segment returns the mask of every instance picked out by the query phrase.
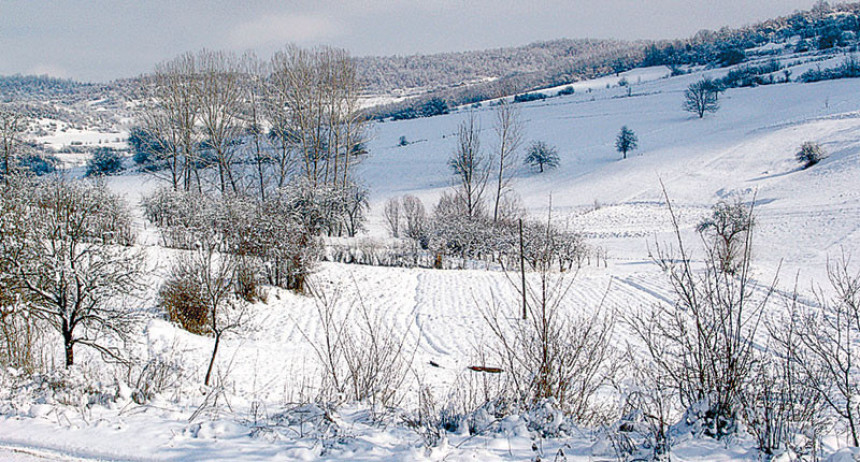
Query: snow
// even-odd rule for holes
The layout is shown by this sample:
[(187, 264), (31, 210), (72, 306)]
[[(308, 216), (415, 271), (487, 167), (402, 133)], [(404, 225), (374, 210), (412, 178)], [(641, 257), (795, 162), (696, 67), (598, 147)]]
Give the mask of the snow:
[[(576, 94), (520, 105), (528, 140), (543, 140), (559, 148), (560, 168), (540, 175), (521, 168), (513, 184), (530, 214), (544, 217), (551, 203), (553, 219), (585, 234), (590, 244), (606, 250), (607, 265), (586, 265), (578, 274), (560, 309), (566, 312), (589, 312), (601, 304), (619, 311), (673, 302), (663, 274), (650, 262), (649, 247), (670, 238), (671, 226), (660, 182), (675, 205), (685, 237), (717, 200), (738, 196), (757, 200), (756, 276), (769, 281), (780, 266), (789, 277), (800, 271), (800, 280), (823, 282), (827, 257), (860, 251), (860, 98), (857, 79), (729, 90), (720, 97), (721, 111), (699, 119), (680, 110), (685, 87), (704, 75), (717, 76), (726, 70), (708, 70), (671, 78), (667, 68), (649, 68), (575, 84)], [(560, 439), (538, 439), (514, 416), (497, 423), (492, 431), (476, 436), (449, 434), (434, 448), (426, 449), (418, 432), (400, 424), (374, 424), (365, 406), (349, 405), (331, 412), (341, 434), (327, 434), (313, 421), (295, 423), (296, 415), (320, 417), (317, 409), (293, 405), (314, 392), (318, 376), (313, 343), (322, 341), (323, 331), (313, 298), (271, 288), (266, 301), (251, 306), (250, 323), (241, 336), (226, 337), (215, 372), (221, 378), (224, 403), (210, 407), (200, 386), (213, 339), (188, 334), (155, 317), (141, 327), (142, 349), (154, 358), (181, 358), (182, 386), (172, 395), (159, 396), (145, 406), (132, 403), (128, 386), (117, 386), (115, 402), (87, 407), (45, 402), (13, 402), (0, 409), (0, 459), (22, 461), (49, 459), (70, 460), (521, 460), (565, 454), (569, 461), (613, 457), (611, 450), (589, 429)], [(474, 364), (490, 333), (483, 315), (493, 308), (517, 316), (515, 285), (501, 271), (404, 269), (321, 263), (309, 284), (335, 298), (339, 313), (358, 310), (357, 300), (405, 337), (412, 365), (401, 398), (405, 408), (416, 404), (420, 382), (444, 400), (475, 373), (465, 368)], [(384, 237), (382, 204), (391, 197), (414, 193), (430, 211), (437, 197), (451, 186), (447, 160), (454, 147), (456, 128), (465, 115), (462, 110), (446, 116), (376, 124), (369, 148), (373, 155), (360, 165), (360, 175), (372, 190), (370, 236)], [(748, 460), (757, 457), (748, 441), (731, 445), (688, 438), (672, 450), (678, 460)], [(138, 209), (138, 221), (155, 275), (148, 295), (150, 305), (159, 281), (175, 252), (159, 248), (152, 226), (146, 226)], [(127, 173), (109, 180), (134, 205), (158, 184), (152, 178)], [(801, 170), (793, 155), (803, 141), (819, 142), (830, 156), (811, 169)], [(614, 150), (615, 135), (623, 124), (638, 134), (640, 147), (625, 161)], [(99, 139), (103, 134), (70, 131), (45, 139), (55, 144)], [(491, 146), (493, 109), (486, 104), (475, 112), (482, 123), (485, 148)], [(81, 351), (86, 367), (100, 368), (100, 359)], [(623, 76), (633, 85), (632, 96), (616, 85)], [(842, 451), (831, 460), (850, 460), (852, 452)], [(412, 143), (398, 147), (400, 135)], [(621, 332), (618, 344), (629, 339)]]
[[(721, 110), (701, 120), (681, 110), (684, 88), (703, 75), (717, 77), (726, 70), (701, 72), (634, 85), (632, 98), (621, 87), (521, 104), (527, 140), (542, 140), (559, 148), (560, 168), (541, 175), (523, 170), (518, 172), (514, 187), (531, 213), (543, 217), (550, 202), (555, 214), (593, 234), (607, 236), (622, 234), (641, 236), (636, 243), (637, 252), (615, 257), (645, 259), (644, 236), (653, 236), (654, 227), (637, 228), (637, 223), (665, 220), (661, 179), (673, 201), (702, 215), (715, 201), (738, 194), (758, 198), (759, 238), (763, 247), (775, 246), (771, 252), (760, 254), (761, 263), (773, 267), (781, 260), (796, 268), (822, 265), (828, 255), (860, 245), (856, 216), (860, 201), (856, 185), (860, 152), (860, 97), (855, 79), (805, 84), (795, 83), (729, 90), (720, 96)], [(456, 126), (465, 114), (461, 113), (424, 119), (378, 124), (370, 150), (375, 154), (361, 165), (362, 175), (371, 188), (373, 209), (377, 211), (388, 197), (413, 193), (430, 206), (450, 185), (450, 174), (446, 162), (454, 147)], [(831, 155), (815, 168), (801, 171), (793, 156), (803, 141), (818, 141)], [(614, 149), (615, 135), (623, 124), (636, 131), (640, 146), (624, 161)], [(485, 107), (476, 110), (484, 133), (484, 147), (491, 146), (493, 108)], [(406, 146), (397, 146), (400, 135), (420, 141)], [(377, 231), (382, 233), (382, 220), (376, 220)], [(598, 212), (585, 213), (599, 203)]]

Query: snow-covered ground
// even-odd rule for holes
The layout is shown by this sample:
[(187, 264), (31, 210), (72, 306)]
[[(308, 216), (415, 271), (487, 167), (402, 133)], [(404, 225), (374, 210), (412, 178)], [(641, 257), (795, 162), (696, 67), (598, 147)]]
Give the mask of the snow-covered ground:
[[(716, 201), (736, 195), (757, 200), (756, 277), (769, 282), (780, 264), (788, 286), (800, 270), (800, 283), (823, 282), (826, 259), (843, 251), (860, 255), (860, 87), (857, 79), (805, 84), (793, 83), (726, 91), (720, 98), (721, 111), (701, 119), (681, 110), (684, 89), (704, 74), (718, 77), (724, 70), (669, 77), (667, 68), (639, 69), (625, 75), (633, 90), (616, 86), (620, 76), (575, 84), (576, 94), (520, 105), (527, 141), (542, 140), (559, 148), (560, 168), (540, 175), (521, 168), (513, 185), (531, 215), (545, 216), (550, 203), (554, 218), (587, 235), (589, 244), (605, 249), (607, 266), (585, 266), (576, 276), (561, 309), (585, 313), (601, 304), (620, 311), (672, 302), (671, 290), (648, 254), (654, 242), (668, 240), (671, 229), (660, 181), (678, 210), (686, 237)], [(14, 401), (0, 405), (0, 458), (7, 460), (58, 459), (79, 460), (318, 460), (525, 460), (565, 455), (568, 460), (613, 460), (613, 453), (594, 431), (582, 430), (568, 438), (543, 440), (512, 419), (496, 423), (496, 430), (479, 437), (453, 433), (433, 449), (425, 449), (419, 433), (399, 424), (373, 424), (365, 408), (348, 406), (331, 413), (339, 433), (326, 433), (312, 417), (316, 411), (291, 405), (314, 392), (317, 375), (313, 347), (323, 336), (317, 305), (311, 297), (270, 289), (267, 302), (254, 304), (246, 331), (225, 340), (216, 371), (223, 383), (223, 401), (210, 406), (199, 388), (213, 339), (191, 335), (160, 319), (150, 319), (142, 329), (142, 352), (151, 356), (180, 357), (185, 383), (175, 395), (159, 397), (146, 406), (135, 405), (120, 387), (115, 400), (89, 406), (61, 405), (49, 391), (37, 403)], [(475, 373), (465, 368), (474, 364), (490, 332), (482, 314), (493, 307), (516, 317), (517, 299), (513, 284), (502, 271), (450, 271), (321, 264), (310, 284), (328, 295), (342, 313), (363, 307), (403, 335), (412, 362), (402, 395), (404, 408), (417, 402), (420, 384), (427, 385), (437, 399), (444, 400)], [(384, 236), (382, 206), (388, 198), (412, 193), (430, 208), (452, 179), (446, 162), (453, 149), (457, 125), (465, 116), (462, 111), (445, 116), (377, 124), (373, 127), (372, 156), (360, 165), (360, 174), (371, 190), (371, 236)], [(679, 460), (755, 460), (749, 440), (727, 447), (714, 441), (681, 441), (672, 454)], [(111, 179), (112, 186), (134, 202), (155, 185), (151, 179), (129, 174)], [(793, 157), (803, 141), (819, 142), (830, 156), (809, 170), (801, 170)], [(615, 136), (623, 124), (637, 132), (640, 147), (623, 161), (614, 148)], [(156, 276), (162, 274), (172, 254), (146, 241)], [(483, 127), (483, 147), (492, 147), (492, 107), (475, 109)], [(98, 367), (99, 360), (91, 356), (84, 367)], [(622, 345), (628, 338), (620, 332), (616, 341)], [(834, 450), (841, 444), (835, 439), (827, 449)], [(411, 144), (397, 146), (403, 135)]]

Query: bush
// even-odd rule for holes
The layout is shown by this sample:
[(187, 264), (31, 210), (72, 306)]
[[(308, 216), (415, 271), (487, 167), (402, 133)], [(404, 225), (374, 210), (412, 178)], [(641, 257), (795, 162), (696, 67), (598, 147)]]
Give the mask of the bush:
[(158, 161), (167, 151), (170, 146), (168, 142), (160, 139), (148, 131), (140, 127), (133, 127), (130, 131), (128, 143), (133, 153), (132, 157), (135, 164), (149, 169), (153, 169)]
[(209, 310), (202, 287), (187, 265), (176, 265), (160, 289), (158, 295), (159, 306), (164, 309), (168, 319), (190, 333), (203, 334), (209, 332)]
[(514, 96), (514, 103), (521, 103), (525, 102), (538, 101), (546, 99), (546, 95), (538, 93), (528, 93), (524, 94)]
[(724, 50), (719, 54), (717, 58), (721, 66), (725, 67), (741, 63), (746, 59), (746, 56), (744, 50), (739, 48), (734, 47), (732, 48), (728, 48)]
[(25, 171), (37, 176), (41, 176), (55, 172), (58, 161), (56, 157), (48, 155), (25, 155), (18, 160), (18, 166)]
[(772, 60), (768, 62), (757, 66), (749, 65), (745, 65), (729, 71), (725, 77), (714, 82), (722, 88), (753, 87), (759, 85), (767, 85), (775, 83), (773, 74), (783, 69), (782, 64), (776, 60)]
[(86, 165), (86, 176), (90, 176), (113, 175), (123, 170), (122, 163), (122, 158), (114, 149), (102, 147), (95, 150), (91, 158)]
[(846, 78), (853, 78), (860, 77), (860, 63), (853, 57), (849, 56), (838, 66), (834, 68), (824, 69), (811, 69), (805, 72), (801, 75), (800, 80), (805, 83), (809, 83), (827, 80), (832, 80)]
[(557, 92), (557, 96), (562, 96), (575, 94), (575, 88), (572, 86), (567, 86)]
[(826, 155), (823, 149), (818, 143), (808, 141), (803, 143), (800, 149), (796, 154), (796, 158), (799, 163), (803, 164), (803, 170), (816, 164), (827, 156)]

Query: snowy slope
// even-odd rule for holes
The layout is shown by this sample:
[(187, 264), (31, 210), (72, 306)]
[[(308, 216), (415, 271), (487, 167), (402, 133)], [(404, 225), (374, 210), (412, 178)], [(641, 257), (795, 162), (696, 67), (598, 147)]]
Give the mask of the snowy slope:
[[(543, 216), (551, 200), (554, 216), (588, 235), (590, 244), (606, 249), (609, 267), (586, 266), (575, 278), (561, 309), (568, 312), (588, 312), (600, 305), (621, 311), (673, 302), (666, 280), (648, 257), (648, 243), (667, 239), (670, 226), (660, 187), (661, 179), (680, 213), (685, 236), (715, 201), (740, 193), (758, 200), (757, 277), (769, 281), (780, 262), (788, 280), (802, 267), (802, 280), (821, 280), (825, 259), (843, 250), (860, 254), (860, 84), (855, 80), (733, 89), (720, 96), (722, 110), (701, 120), (680, 110), (685, 87), (703, 76), (702, 71), (668, 79), (663, 68), (639, 70), (627, 77), (633, 88), (631, 96), (613, 80), (581, 84), (574, 95), (521, 105), (527, 140), (543, 140), (560, 148), (560, 169), (540, 175), (522, 169), (513, 184), (531, 214)], [(315, 391), (316, 369), (313, 345), (322, 342), (323, 331), (314, 299), (272, 289), (266, 302), (252, 306), (250, 323), (242, 335), (226, 338), (216, 370), (222, 378), (228, 404), (221, 404), (217, 416), (192, 418), (205, 399), (199, 388), (213, 340), (181, 332), (161, 319), (151, 319), (143, 328), (141, 349), (152, 355), (179, 355), (187, 376), (179, 396), (164, 396), (147, 406), (136, 406), (126, 398), (83, 412), (74, 407), (12, 402), (0, 415), (0, 459), (13, 449), (24, 449), (25, 457), (142, 460), (317, 460), (521, 460), (535, 457), (532, 445), (540, 443), (544, 457), (554, 457), (562, 447), (570, 460), (611, 459), (611, 452), (589, 431), (565, 440), (539, 441), (514, 422), (499, 422), (499, 433), (477, 437), (454, 435), (434, 450), (425, 450), (417, 433), (401, 425), (387, 428), (371, 423), (362, 407), (346, 407), (333, 414), (347, 434), (324, 438), (304, 437), (294, 428), (255, 425), (258, 412), (269, 422)], [(464, 368), (478, 363), (478, 353), (491, 334), (483, 317), (492, 308), (513, 317), (518, 311), (514, 283), (501, 271), (446, 271), (321, 264), (310, 284), (334, 299), (339, 313), (356, 313), (361, 304), (405, 337), (412, 368), (403, 388), (403, 407), (415, 405), (420, 382), (429, 386), (442, 401), (474, 373)], [(415, 193), (430, 210), (436, 198), (451, 185), (446, 161), (453, 148), (457, 124), (465, 117), (462, 111), (451, 115), (374, 125), (370, 157), (359, 168), (372, 193), (371, 235), (383, 236), (382, 205), (389, 197)], [(681, 442), (673, 454), (681, 460), (732, 460), (756, 458), (747, 441), (728, 448), (714, 442)], [(793, 155), (803, 141), (819, 141), (831, 156), (811, 169), (800, 171)], [(155, 186), (153, 180), (134, 175), (113, 178), (110, 184), (134, 202)], [(614, 151), (614, 139), (622, 124), (634, 129), (641, 146), (625, 161)], [(146, 245), (156, 272), (150, 296), (174, 253), (156, 247), (150, 226)], [(484, 147), (492, 147), (492, 107), (475, 109), (484, 129)], [(630, 339), (621, 330), (616, 340), (620, 346)], [(90, 356), (89, 367), (98, 368), (99, 360)], [(401, 135), (412, 144), (397, 147)], [(704, 72), (716, 78), (726, 70)]]
[[(703, 72), (634, 84), (632, 96), (626, 98), (626, 89), (616, 87), (520, 105), (526, 125), (526, 140), (543, 140), (559, 148), (561, 168), (541, 175), (526, 171), (518, 172), (514, 187), (531, 213), (541, 213), (551, 203), (556, 216), (574, 216), (573, 227), (605, 237), (628, 237), (631, 226), (639, 236), (666, 229), (658, 224), (665, 214), (660, 183), (662, 179), (673, 201), (704, 214), (713, 203), (732, 194), (757, 195), (761, 245), (770, 249), (759, 257), (771, 264), (783, 259), (798, 266), (823, 264), (827, 254), (860, 246), (858, 212), (860, 208), (860, 93), (855, 79), (806, 84), (796, 83), (727, 90), (720, 98), (721, 110), (701, 120), (681, 110), (684, 88), (704, 75), (719, 77), (725, 70)], [(408, 193), (421, 197), (428, 206), (450, 185), (451, 176), (446, 161), (454, 147), (456, 128), (464, 113), (425, 119), (378, 124), (370, 150), (375, 154), (361, 166), (378, 212), (386, 198)], [(814, 169), (801, 171), (793, 156), (803, 141), (818, 141), (831, 155)], [(623, 124), (636, 131), (640, 147), (625, 161), (614, 149), (615, 135)], [(475, 109), (482, 122), (484, 149), (492, 149), (492, 108)], [(622, 242), (619, 258), (644, 258), (644, 245), (637, 241), (638, 252)], [(404, 147), (396, 146), (401, 135), (414, 143)], [(583, 214), (597, 204), (601, 210)]]

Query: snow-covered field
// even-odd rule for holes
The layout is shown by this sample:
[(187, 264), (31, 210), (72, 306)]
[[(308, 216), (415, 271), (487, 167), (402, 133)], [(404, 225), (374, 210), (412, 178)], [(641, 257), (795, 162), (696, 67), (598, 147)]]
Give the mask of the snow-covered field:
[[(843, 252), (860, 254), (860, 88), (856, 79), (806, 84), (794, 83), (730, 90), (720, 96), (721, 111), (701, 119), (681, 110), (684, 89), (703, 72), (669, 78), (667, 68), (633, 70), (626, 77), (633, 91), (616, 85), (620, 76), (575, 84), (576, 94), (521, 105), (527, 141), (545, 141), (559, 149), (560, 168), (543, 174), (520, 170), (513, 185), (530, 214), (544, 217), (551, 203), (553, 219), (587, 235), (589, 244), (606, 250), (607, 266), (586, 265), (576, 276), (561, 309), (586, 312), (602, 305), (620, 311), (672, 302), (671, 290), (648, 254), (654, 243), (670, 240), (671, 226), (660, 181), (680, 213), (684, 236), (693, 237), (693, 227), (716, 201), (737, 195), (756, 200), (755, 269), (757, 279), (770, 281), (779, 267), (789, 289), (798, 271), (800, 284), (823, 283), (826, 260)], [(180, 358), (185, 381), (179, 391), (139, 407), (119, 388), (117, 400), (95, 405), (69, 404), (45, 390), (39, 403), (12, 400), (0, 405), (0, 460), (242, 460), (533, 460), (538, 456), (543, 460), (614, 460), (613, 451), (591, 430), (578, 430), (567, 438), (543, 440), (527, 430), (515, 419), (507, 419), (486, 435), (451, 434), (433, 449), (425, 449), (420, 434), (395, 421), (386, 426), (373, 423), (363, 406), (347, 406), (331, 413), (338, 432), (317, 427), (311, 410), (292, 405), (314, 392), (317, 377), (313, 344), (323, 337), (317, 305), (311, 297), (270, 289), (267, 302), (254, 305), (246, 332), (226, 339), (216, 369), (223, 382), (223, 396), (204, 395), (199, 387), (213, 339), (191, 335), (160, 319), (150, 319), (142, 329), (142, 355)], [(322, 263), (311, 279), (311, 286), (328, 294), (343, 313), (363, 306), (404, 336), (411, 363), (403, 394), (403, 408), (415, 406), (422, 383), (443, 401), (475, 373), (468, 370), (491, 334), (482, 314), (494, 307), (516, 317), (518, 304), (513, 283), (500, 271), (403, 269)], [(422, 199), (428, 209), (450, 185), (451, 175), (446, 162), (454, 147), (457, 125), (465, 116), (464, 110), (445, 116), (374, 125), (370, 156), (360, 167), (360, 175), (371, 189), (370, 235), (384, 237), (382, 210), (386, 199), (410, 193)], [(680, 460), (756, 460), (749, 440), (727, 445), (713, 441), (679, 440), (672, 456)], [(809, 170), (801, 170), (793, 156), (803, 141), (820, 142), (830, 156)], [(114, 178), (110, 184), (136, 202), (154, 181), (131, 174)], [(640, 147), (625, 161), (614, 149), (615, 136), (623, 124), (637, 133)], [(163, 273), (172, 255), (146, 241), (156, 275)], [(485, 148), (492, 145), (492, 107), (475, 109), (483, 127)], [(99, 360), (90, 356), (81, 369), (98, 368)], [(834, 451), (845, 441), (831, 440), (827, 450)], [(620, 331), (615, 341), (620, 347), (629, 339)], [(717, 78), (725, 70), (704, 72)], [(397, 146), (403, 135), (411, 144)]]

